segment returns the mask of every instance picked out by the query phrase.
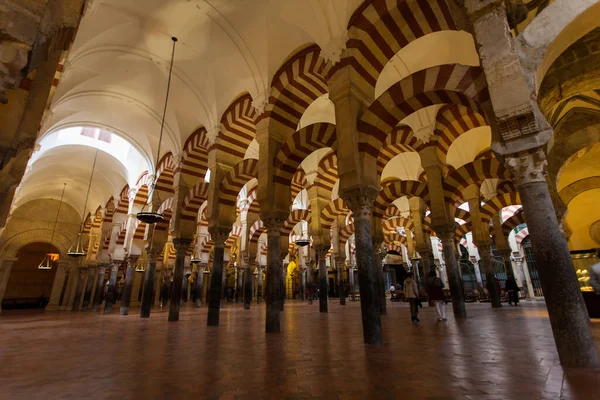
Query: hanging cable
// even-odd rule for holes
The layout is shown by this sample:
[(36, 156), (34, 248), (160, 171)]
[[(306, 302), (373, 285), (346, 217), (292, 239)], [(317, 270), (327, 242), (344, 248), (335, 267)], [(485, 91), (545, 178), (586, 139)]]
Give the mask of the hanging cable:
[(93, 163), (92, 170), (89, 181), (84, 206), (82, 213), (82, 221), (79, 233), (81, 234), (82, 233), (85, 221), (85, 213), (87, 206), (92, 180), (94, 175), (95, 167), (98, 155), (99, 149), (96, 149), (96, 151)]

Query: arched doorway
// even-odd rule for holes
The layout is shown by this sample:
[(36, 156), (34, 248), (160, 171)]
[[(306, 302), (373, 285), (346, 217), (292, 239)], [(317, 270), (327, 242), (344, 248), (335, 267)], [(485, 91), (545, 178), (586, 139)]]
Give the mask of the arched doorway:
[(50, 270), (41, 270), (37, 268), (48, 252), (55, 253), (60, 253), (55, 247), (47, 243), (36, 242), (27, 245), (21, 248), (17, 254), (17, 260), (12, 266), (6, 289), (2, 303), (2, 309), (25, 309), (38, 308), (43, 305), (44, 307), (47, 302), (40, 302), (42, 295), (47, 301), (51, 294), (53, 284), (56, 272), (56, 266)]

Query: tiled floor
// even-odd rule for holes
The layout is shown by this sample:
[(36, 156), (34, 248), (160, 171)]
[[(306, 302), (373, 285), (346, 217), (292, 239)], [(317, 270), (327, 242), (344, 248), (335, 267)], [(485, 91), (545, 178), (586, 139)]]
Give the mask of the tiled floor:
[[(282, 318), (283, 333), (266, 335), (264, 331), (265, 303), (248, 312), (239, 305), (228, 305), (222, 310), (220, 327), (206, 328), (206, 309), (184, 307), (179, 323), (168, 323), (166, 310), (154, 312), (149, 320), (140, 320), (135, 309), (129, 317), (119, 317), (117, 308), (112, 315), (84, 313), (24, 313), (6, 312), (0, 316), (0, 399), (155, 399), (316, 398), (339, 399), (536, 399), (600, 399), (600, 371), (578, 370), (565, 372), (559, 367), (544, 303), (528, 303), (519, 308), (491, 309), (485, 304), (468, 304), (468, 320), (456, 322), (451, 315), (447, 323), (437, 323), (433, 308), (423, 309), (419, 325), (410, 322), (406, 304), (388, 304), (388, 314), (383, 317), (384, 347), (363, 346), (359, 304), (355, 303), (342, 307), (331, 300), (329, 314), (319, 314), (317, 301), (311, 306), (298, 302), (287, 302)], [(594, 321), (594, 332), (600, 344), (600, 321)]]

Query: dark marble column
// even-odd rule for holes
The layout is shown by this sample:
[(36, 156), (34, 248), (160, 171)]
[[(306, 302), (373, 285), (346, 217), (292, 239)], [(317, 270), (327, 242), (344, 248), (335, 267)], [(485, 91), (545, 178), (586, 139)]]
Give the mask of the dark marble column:
[(551, 325), (561, 363), (566, 366), (587, 367), (596, 367), (600, 365), (598, 355), (590, 329), (590, 319), (581, 292), (566, 240), (562, 234), (553, 207), (547, 184), (544, 176), (546, 163), (544, 153), (540, 149), (536, 154), (520, 155), (505, 158), (514, 177), (526, 217), (533, 251), (538, 269)]
[(246, 264), (249, 266), (244, 269), (244, 310), (250, 310), (250, 306), (252, 301), (253, 287), (252, 283), (253, 279), (253, 268), (250, 267), (250, 264)]
[(374, 252), (371, 234), (371, 219), (373, 204), (378, 192), (377, 190), (363, 189), (356, 193), (349, 193), (344, 195), (344, 199), (353, 212), (355, 228), (356, 255), (356, 259), (359, 275), (359, 279), (363, 333), (364, 342), (369, 344), (383, 345), (382, 333), (379, 303), (377, 299)]
[(87, 267), (80, 267), (80, 272), (75, 292), (75, 296), (72, 307), (72, 311), (79, 311), (82, 297), (85, 291), (86, 284), (86, 280), (88, 276), (89, 271)]
[(374, 256), (374, 268), (375, 272), (376, 298), (379, 305), (380, 314), (386, 314), (387, 312), (385, 293), (384, 287), (383, 274), (383, 270), (382, 265), (380, 248), (381, 242), (373, 242)]
[(191, 246), (192, 239), (184, 238), (174, 238), (173, 243), (176, 250), (176, 255), (173, 279), (172, 290), (171, 288), (170, 304), (168, 320), (174, 322), (179, 320), (179, 312), (181, 304), (183, 286), (185, 258), (187, 249)]
[(258, 266), (257, 285), (257, 303), (261, 303), (261, 301), (263, 297), (263, 270), (264, 270), (263, 266)]
[(194, 288), (195, 298), (195, 308), (201, 308), (202, 304), (203, 291), (204, 275), (205, 264), (197, 264), (197, 270), (196, 283)]
[(465, 304), (462, 277), (456, 259), (456, 252), (454, 239), (455, 235), (454, 229), (448, 229), (444, 231), (438, 228), (437, 232), (442, 241), (444, 257), (451, 295), (454, 315), (458, 318), (466, 318), (467, 314)]
[(481, 258), (482, 264), (486, 278), (486, 285), (490, 296), (491, 306), (494, 308), (501, 308), (502, 306), (500, 300), (501, 296), (496, 284), (495, 277), (493, 270), (490, 245), (486, 243), (476, 243)]
[(104, 293), (104, 286), (105, 272), (108, 264), (100, 264), (98, 271), (97, 279), (96, 288), (92, 305), (92, 312), (96, 312), (101, 304)]
[(284, 221), (278, 218), (268, 218), (263, 221), (267, 231), (268, 248), (267, 257), (267, 284), (265, 296), (267, 305), (266, 328), (266, 333), (275, 333), (280, 332), (280, 315), (282, 298), (281, 287), (282, 270), (280, 255), (280, 231)]
[(245, 269), (238, 266), (236, 269), (237, 276), (236, 285), (235, 302), (241, 302), (243, 299), (243, 294), (242, 296), (243, 288), (243, 277)]
[(219, 326), (219, 320), (222, 294), (223, 282), (223, 274), (224, 270), (223, 266), (224, 258), (224, 244), (228, 237), (228, 233), (220, 232), (211, 232), (211, 237), (214, 242), (213, 259), (213, 265), (211, 273), (210, 282), (207, 299), (209, 309), (208, 311), (207, 326)]
[(87, 311), (90, 303), (92, 299), (92, 293), (95, 281), (96, 281), (97, 269), (96, 267), (89, 267), (88, 277), (81, 309), (83, 311)]
[(305, 301), (306, 299), (306, 268), (302, 267), (299, 268), (300, 273), (301, 293), (301, 301)]
[(116, 286), (119, 268), (122, 262), (122, 260), (111, 261), (111, 271), (108, 286), (108, 288), (105, 299), (104, 314), (112, 312), (113, 301), (114, 302), (116, 298)]
[(135, 266), (139, 257), (138, 255), (132, 255), (127, 257), (126, 261), (127, 263), (127, 267), (125, 275), (125, 281), (121, 303), (120, 308), (120, 316), (127, 316), (129, 312), (129, 309), (132, 296), (132, 288), (135, 271)]
[(313, 268), (314, 260), (311, 260), (308, 264), (306, 274), (306, 278), (308, 289), (308, 304), (311, 305), (313, 304), (314, 292), (314, 284), (313, 279), (314, 275)]
[(285, 256), (281, 256), (281, 266), (282, 264), (281, 272), (280, 288), (281, 287), (280, 295), (281, 293), (280, 311), (284, 312), (284, 307), (286, 296), (286, 285), (285, 287), (286, 282), (287, 268), (288, 264), (283, 264), (283, 259), (285, 259)]
[(340, 305), (344, 305), (346, 304), (345, 297), (346, 299), (345, 291), (343, 275), (344, 258), (342, 257), (335, 257), (335, 261), (337, 270), (337, 277), (338, 285), (339, 299)]
[(157, 258), (161, 255), (159, 250), (150, 250), (148, 253), (148, 264), (145, 273), (144, 285), (143, 289), (142, 300), (140, 315), (141, 318), (148, 318), (150, 317), (153, 300), (155, 289), (156, 267)]
[(324, 245), (316, 248), (315, 251), (319, 268), (318, 274), (319, 296), (319, 311), (322, 313), (328, 313), (328, 269), (326, 263), (326, 259), (327, 253), (330, 247), (329, 245)]

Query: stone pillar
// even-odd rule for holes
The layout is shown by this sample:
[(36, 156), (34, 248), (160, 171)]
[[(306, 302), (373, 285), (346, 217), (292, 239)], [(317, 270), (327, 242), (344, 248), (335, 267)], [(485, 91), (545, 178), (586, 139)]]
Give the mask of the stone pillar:
[(75, 292), (79, 278), (80, 269), (77, 265), (73, 265), (72, 261), (71, 259), (69, 264), (68, 269), (69, 270), (67, 284), (63, 300), (60, 309), (66, 311), (72, 308), (75, 296)]
[(131, 297), (130, 306), (138, 306), (141, 304), (139, 298), (140, 291), (142, 279), (142, 273), (140, 272), (135, 272), (135, 270), (134, 269), (134, 274), (132, 288), (132, 293)]
[(194, 288), (195, 300), (195, 308), (201, 308), (203, 299), (204, 289), (203, 285), (204, 283), (204, 271), (206, 264), (197, 264), (197, 270), (196, 283)]
[(267, 255), (267, 284), (265, 297), (267, 305), (266, 328), (266, 333), (275, 333), (280, 332), (280, 314), (282, 298), (281, 287), (281, 269), (282, 269), (280, 257), (280, 232), (285, 220), (274, 217), (270, 217), (263, 220), (264, 224), (267, 229), (268, 250)]
[(93, 293), (92, 292), (96, 281), (97, 269), (96, 267), (88, 267), (88, 275), (84, 293), (83, 298), (81, 310), (86, 312), (91, 301)]
[(126, 259), (127, 266), (125, 276), (125, 280), (120, 308), (120, 316), (128, 316), (133, 290), (133, 283), (135, 271), (135, 266), (139, 257), (140, 256), (134, 255), (129, 255)]
[(106, 314), (112, 312), (112, 307), (116, 294), (116, 286), (118, 274), (119, 267), (123, 261), (117, 259), (116, 261), (112, 261), (111, 266), (111, 271), (105, 300), (104, 313)]
[(164, 281), (169, 281), (169, 272), (166, 267), (164, 263), (162, 256), (161, 259), (156, 261), (156, 269), (154, 281), (152, 289), (152, 299), (151, 304), (158, 307), (162, 308), (163, 304), (161, 296), (161, 291), (162, 285)]
[(223, 266), (224, 258), (224, 246), (228, 237), (228, 233), (216, 231), (211, 233), (211, 237), (214, 242), (213, 259), (213, 267), (211, 273), (209, 290), (208, 291), (208, 311), (207, 326), (219, 326), (219, 321), (223, 282), (223, 278), (224, 270)]
[[(373, 243), (374, 256), (373, 260), (375, 276), (375, 281), (376, 299), (379, 306), (380, 314), (386, 314), (387, 310), (385, 298), (385, 293), (384, 288), (383, 277), (381, 253), (380, 247), (382, 242), (376, 239)], [(418, 283), (418, 277), (417, 280)], [(362, 295), (361, 298), (362, 301)]]
[(150, 317), (153, 300), (155, 285), (156, 271), (157, 259), (160, 255), (160, 250), (158, 249), (156, 250), (152, 249), (147, 252), (148, 260), (148, 264), (146, 268), (143, 291), (141, 308), (140, 311), (140, 318), (148, 318)]
[(348, 191), (343, 197), (353, 213), (355, 228), (356, 258), (358, 268), (361, 303), (361, 308), (363, 332), (363, 338), (365, 343), (370, 344), (382, 345), (382, 334), (380, 310), (379, 303), (377, 299), (376, 283), (373, 245), (371, 235), (371, 218), (374, 200), (378, 194), (377, 190), (366, 188), (361, 188), (357, 190)]
[(528, 267), (523, 263), (524, 257), (514, 258), (518, 268), (522, 274), (524, 278), (524, 282), (521, 283), (525, 291), (525, 297), (535, 297), (535, 293), (529, 272)]
[(0, 314), (1, 312), (1, 305), (3, 298), (11, 272), (12, 266), (19, 258), (14, 257), (9, 258), (4, 258), (0, 263)]
[(79, 267), (79, 277), (77, 281), (77, 285), (75, 291), (75, 295), (72, 307), (72, 311), (79, 311), (82, 306), (82, 301), (84, 296), (89, 270), (87, 267)]
[(551, 324), (561, 363), (568, 366), (589, 367), (600, 365), (598, 355), (590, 329), (590, 321), (566, 241), (560, 230), (559, 224), (555, 214), (545, 178), (544, 179), (546, 163), (544, 152), (540, 149), (535, 153), (515, 155), (506, 158), (506, 162), (513, 174), (527, 220), (533, 252), (539, 269), (539, 273)]
[[(67, 272), (68, 264), (62, 260), (57, 263), (57, 268), (54, 279), (51, 293), (48, 304), (45, 309), (45, 311), (58, 311), (60, 307), (60, 299), (62, 291), (64, 285)], [(2, 289), (1, 285), (2, 279), (0, 276), (0, 292)], [(0, 296), (0, 305), (2, 300)], [(1, 306), (0, 311), (1, 313)]]
[(312, 306), (314, 294), (313, 273), (313, 266), (314, 260), (307, 260), (306, 283), (308, 287), (308, 304)]
[(479, 266), (479, 262), (477, 261), (472, 261), (473, 266), (475, 273), (477, 282), (479, 286), (483, 287), (483, 282), (481, 276), (481, 272)]
[(476, 243), (481, 259), (486, 278), (487, 287), (490, 297), (491, 304), (493, 308), (501, 308), (500, 293), (497, 288), (495, 281), (495, 276), (492, 264), (490, 244), (488, 243)]
[(244, 272), (245, 268), (242, 268), (238, 266), (236, 266), (236, 285), (235, 302), (239, 302), (242, 301), (243, 281)]
[(307, 270), (303, 265), (300, 269), (300, 273), (301, 293), (301, 301), (305, 301), (306, 299), (306, 276)]
[(349, 270), (348, 268), (349, 278), (349, 282), (351, 290), (354, 291), (355, 289), (354, 271), (354, 267), (352, 266), (350, 266)]
[(107, 264), (100, 264), (98, 271), (96, 287), (92, 304), (92, 312), (96, 312), (101, 304), (104, 293), (104, 283), (105, 275)]
[(246, 263), (247, 267), (244, 270), (244, 310), (250, 310), (250, 306), (252, 301), (253, 285), (252, 286), (253, 276), (253, 268), (251, 268), (249, 263)]
[(318, 274), (319, 296), (319, 311), (323, 313), (328, 313), (328, 269), (326, 263), (326, 259), (327, 253), (330, 247), (329, 245), (323, 245), (325, 246), (320, 246), (315, 249), (315, 253), (317, 258), (317, 262), (319, 267)]
[(448, 229), (444, 231), (440, 229), (435, 229), (442, 241), (445, 263), (452, 299), (453, 311), (456, 318), (464, 318), (467, 316), (465, 304), (462, 277), (460, 273), (456, 259), (455, 238), (455, 234), (454, 229)]
[(338, 289), (340, 305), (344, 305), (346, 304), (345, 299), (345, 291), (343, 275), (344, 258), (340, 256), (336, 256), (338, 257), (335, 257), (335, 262), (337, 270)]
[(192, 239), (184, 238), (174, 238), (173, 243), (176, 250), (176, 255), (173, 280), (170, 299), (170, 306), (168, 320), (174, 322), (179, 320), (179, 312), (181, 304), (183, 286), (185, 258), (187, 249), (191, 246)]
[[(285, 255), (281, 255), (281, 262), (282, 266), (281, 273), (281, 279), (280, 283), (281, 289), (281, 296), (280, 311), (284, 311), (284, 306), (286, 298), (286, 282), (288, 263), (283, 264), (283, 259), (285, 259)], [(280, 247), (281, 249), (281, 245), (280, 243)]]
[(257, 268), (258, 272), (257, 279), (257, 303), (261, 303), (261, 302), (263, 295), (263, 271), (264, 267), (262, 266), (258, 266)]

